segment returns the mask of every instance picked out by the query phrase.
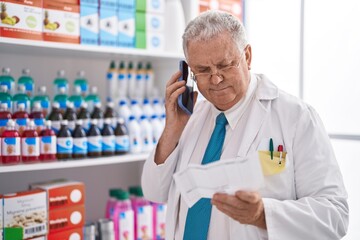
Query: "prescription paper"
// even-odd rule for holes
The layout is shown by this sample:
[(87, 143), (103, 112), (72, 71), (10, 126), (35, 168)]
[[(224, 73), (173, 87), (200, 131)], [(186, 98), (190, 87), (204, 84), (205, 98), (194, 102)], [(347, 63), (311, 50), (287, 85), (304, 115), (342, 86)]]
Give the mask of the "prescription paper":
[(256, 153), (253, 157), (245, 158), (219, 159), (221, 160), (205, 165), (189, 164), (187, 168), (174, 174), (174, 180), (181, 193), (181, 195), (188, 207), (192, 207), (196, 202), (202, 198), (211, 198), (217, 192), (225, 192), (229, 194), (234, 194), (237, 190), (256, 191), (262, 187), (264, 183), (264, 179), (260, 164)]

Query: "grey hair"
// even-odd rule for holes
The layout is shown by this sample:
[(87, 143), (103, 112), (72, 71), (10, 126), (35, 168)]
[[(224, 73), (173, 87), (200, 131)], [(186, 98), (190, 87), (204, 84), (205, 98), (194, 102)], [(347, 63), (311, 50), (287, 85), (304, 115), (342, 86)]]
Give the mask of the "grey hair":
[(245, 48), (248, 43), (244, 26), (239, 19), (232, 15), (228, 13), (216, 10), (210, 10), (202, 13), (190, 22), (187, 26), (182, 37), (183, 41), (183, 50), (186, 58), (187, 56), (187, 46), (190, 41), (207, 41), (225, 32), (229, 32), (233, 40), (237, 45), (240, 52)]

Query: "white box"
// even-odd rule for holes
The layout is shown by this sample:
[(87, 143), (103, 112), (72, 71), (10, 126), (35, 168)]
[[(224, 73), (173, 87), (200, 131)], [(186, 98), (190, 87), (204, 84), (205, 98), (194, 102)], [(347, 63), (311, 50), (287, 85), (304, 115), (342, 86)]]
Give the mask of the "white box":
[(164, 13), (165, 11), (165, 0), (147, 0), (146, 4), (146, 12), (151, 13)]
[(151, 32), (147, 32), (146, 37), (146, 49), (153, 50), (159, 50), (163, 51), (164, 49), (164, 42), (165, 40), (164, 35), (163, 33)]
[(155, 32), (164, 32), (165, 28), (165, 24), (164, 17), (162, 14), (158, 14), (146, 13), (146, 31)]

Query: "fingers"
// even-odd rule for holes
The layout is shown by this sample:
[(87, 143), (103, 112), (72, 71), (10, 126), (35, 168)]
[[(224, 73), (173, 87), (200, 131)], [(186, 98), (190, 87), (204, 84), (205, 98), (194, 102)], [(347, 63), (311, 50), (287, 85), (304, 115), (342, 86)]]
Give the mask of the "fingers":
[(238, 190), (235, 194), (236, 197), (243, 201), (250, 203), (257, 203), (261, 198), (259, 194), (255, 192), (239, 191)]

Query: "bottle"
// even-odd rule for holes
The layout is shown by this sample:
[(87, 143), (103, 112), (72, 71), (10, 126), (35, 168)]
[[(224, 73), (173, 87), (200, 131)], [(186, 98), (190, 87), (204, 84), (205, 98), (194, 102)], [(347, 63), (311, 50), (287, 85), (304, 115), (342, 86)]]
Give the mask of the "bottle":
[(148, 201), (144, 198), (142, 190), (140, 186), (130, 186), (129, 189), (131, 204), (135, 214), (135, 239), (151, 239), (153, 236), (153, 209), (149, 201)]
[(54, 96), (53, 102), (58, 102), (59, 104), (59, 108), (61, 113), (64, 114), (66, 110), (68, 102), (68, 94), (67, 96), (65, 87), (59, 87), (58, 94)]
[(78, 113), (83, 102), (85, 101), (81, 94), (81, 87), (79, 86), (75, 86), (74, 90), (74, 94), (73, 95), (69, 97), (68, 101), (73, 103), (75, 112)]
[(145, 82), (145, 96), (146, 98), (150, 98), (152, 95), (153, 88), (154, 76), (154, 72), (152, 68), (152, 66), (150, 62), (149, 61), (146, 65)]
[(21, 155), (22, 162), (27, 163), (35, 162), (39, 161), (40, 150), (40, 146), (39, 135), (36, 131), (35, 129), (35, 125), (33, 120), (30, 120), (27, 129), (22, 133), (21, 138)]
[(52, 105), (52, 109), (47, 119), (51, 121), (52, 130), (57, 134), (59, 131), (61, 126), (61, 122), (63, 119), (63, 117), (61, 113), (59, 108), (60, 106), (58, 102), (53, 102)]
[(88, 148), (88, 154), (86, 154), (90, 157), (97, 157), (101, 156), (102, 152), (102, 140), (101, 133), (98, 127), (97, 123), (97, 119), (91, 119), (91, 123), (89, 131), (87, 132)]
[(95, 104), (99, 102), (101, 102), (100, 98), (97, 93), (98, 90), (96, 86), (92, 86), (90, 90), (90, 94), (85, 98), (85, 100), (88, 104), (88, 111), (91, 113), (93, 111), (94, 107)]
[(134, 67), (133, 62), (129, 62), (128, 69), (128, 75), (127, 80), (128, 78), (128, 94), (129, 98), (135, 98), (136, 96), (135, 92), (136, 92), (135, 86), (136, 82), (136, 71)]
[(141, 130), (138, 122), (134, 116), (132, 114), (129, 118), (129, 125), (128, 130), (129, 128), (130, 147), (130, 152), (133, 153), (139, 153), (142, 151)]
[(89, 91), (89, 85), (87, 79), (85, 77), (85, 71), (82, 70), (77, 73), (77, 77), (74, 82), (74, 88), (80, 87), (80, 95), (84, 98), (88, 95)]
[(143, 114), (147, 116), (150, 121), (152, 115), (154, 115), (154, 110), (151, 105), (149, 99), (145, 98), (144, 98), (143, 102), (142, 109)]
[(153, 231), (154, 235), (153, 239), (161, 240), (165, 239), (165, 232), (166, 216), (167, 206), (166, 204), (156, 203), (150, 202), (151, 205), (153, 209)]
[(45, 117), (49, 114), (50, 110), (50, 99), (46, 92), (47, 90), (46, 86), (42, 86), (38, 88), (38, 93), (32, 100), (32, 107), (35, 102), (40, 102), (44, 117)]
[(7, 107), (10, 112), (12, 112), (13, 106), (12, 102), (12, 98), (10, 94), (9, 93), (7, 85), (0, 85), (0, 102), (3, 103), (7, 104)]
[(148, 119), (145, 115), (142, 115), (140, 119), (141, 138), (142, 140), (142, 151), (145, 152), (150, 152), (153, 148), (153, 130), (151, 125)]
[[(63, 70), (59, 70), (57, 73), (57, 77), (55, 78), (53, 82), (54, 90), (54, 95), (61, 94), (68, 94), (69, 88), (69, 84), (67, 78), (65, 76), (65, 71)], [(65, 92), (61, 92), (60, 89), (63, 88), (65, 89)]]
[(40, 155), (39, 157), (40, 161), (54, 161), (56, 160), (57, 148), (57, 141), (55, 132), (52, 129), (52, 121), (48, 119), (45, 123), (45, 128), (41, 131), (40, 136)]
[(30, 119), (34, 119), (33, 120), (35, 124), (35, 128), (39, 135), (40, 133), (44, 127), (44, 116), (41, 107), (41, 103), (39, 102), (35, 102), (34, 105), (33, 109), (29, 116)]
[(127, 72), (124, 61), (121, 61), (119, 66), (118, 73), (118, 81), (117, 86), (118, 92), (117, 94), (119, 98), (126, 98), (127, 94), (128, 87)]
[(35, 86), (33, 78), (30, 75), (30, 70), (28, 69), (23, 69), (22, 71), (22, 75), (23, 76), (19, 77), (17, 85), (19, 86), (17, 87), (24, 86), (25, 88), (25, 92), (28, 96), (29, 98), (33, 97), (34, 93)]
[(20, 140), (20, 136), (18, 132), (15, 128), (15, 123), (14, 121), (10, 119), (7, 123), (7, 125), (6, 129), (2, 132), (1, 139), (1, 159), (3, 164), (16, 164), (20, 162), (21, 146)]
[(119, 103), (119, 107), (118, 111), (119, 117), (123, 118), (125, 120), (125, 124), (128, 124), (128, 121), (131, 114), (131, 112), (130, 108), (129, 108), (126, 100), (121, 100)]
[(93, 111), (91, 114), (91, 119), (97, 119), (98, 128), (101, 130), (103, 127), (103, 113), (101, 109), (101, 104), (100, 102), (96, 102)]
[(118, 188), (112, 188), (110, 189), (109, 190), (109, 196), (106, 205), (105, 218), (110, 219), (112, 219), (114, 213), (114, 209), (116, 201), (116, 195), (118, 191), (122, 191), (122, 189)]
[(11, 120), (12, 116), (9, 110), (8, 109), (8, 104), (6, 103), (1, 103), (0, 108), (0, 136), (6, 128), (7, 125), (9, 120)]
[(15, 91), (15, 81), (13, 77), (12, 77), (10, 72), (11, 72), (10, 68), (3, 68), (2, 71), (2, 75), (0, 75), (0, 85), (6, 85), (9, 93), (11, 95), (13, 95)]
[(87, 155), (87, 141), (86, 134), (82, 126), (83, 125), (83, 121), (81, 119), (76, 121), (76, 126), (74, 130), (72, 135), (73, 139), (73, 150), (72, 157), (75, 159), (81, 158), (85, 158)]
[(165, 113), (164, 109), (161, 105), (163, 104), (161, 104), (159, 99), (158, 98), (154, 98), (153, 101), (153, 106), (154, 114), (155, 114), (159, 117), (163, 114)]
[(144, 98), (145, 82), (145, 75), (146, 73), (144, 68), (143, 67), (142, 62), (139, 62), (137, 68), (136, 75), (136, 79), (135, 90), (136, 88), (135, 94), (135, 98), (141, 99)]
[(157, 116), (156, 115), (152, 115), (151, 117), (151, 121), (150, 122), (152, 127), (153, 143), (154, 146), (158, 143), (159, 139), (160, 138), (163, 131), (163, 126), (161, 122)]
[(77, 115), (77, 119), (81, 119), (83, 122), (83, 128), (85, 131), (86, 132), (89, 130), (90, 126), (90, 114), (87, 108), (88, 106), (89, 105), (85, 102), (83, 102), (79, 112)]
[(109, 118), (111, 121), (111, 126), (114, 130), (115, 129), (117, 121), (116, 120), (116, 115), (114, 109), (114, 103), (112, 102), (108, 102), (106, 106), (106, 108), (104, 114), (104, 119)]
[(132, 100), (131, 101), (131, 105), (130, 107), (131, 113), (139, 122), (140, 120), (141, 115), (143, 115), (142, 109), (141, 108), (138, 102), (138, 100), (134, 99)]
[(130, 144), (128, 131), (125, 125), (124, 119), (122, 118), (118, 118), (117, 125), (114, 132), (115, 136), (115, 153), (116, 155), (120, 155), (125, 154), (129, 152)]
[(107, 81), (106, 80), (107, 85), (107, 89), (106, 100), (109, 101), (113, 101), (115, 97), (115, 91), (117, 88), (117, 77), (118, 79), (117, 70), (115, 65), (115, 61), (111, 61), (110, 66), (107, 73), (106, 77)]
[(166, 120), (166, 115), (164, 114), (162, 114), (160, 120), (163, 127), (164, 129)]
[(25, 85), (19, 85), (18, 88), (18, 93), (14, 95), (12, 101), (13, 99), (13, 112), (19, 111), (18, 110), (18, 105), (22, 103), (23, 104), (25, 105), (25, 110), (26, 112), (30, 112), (31, 107), (30, 104), (30, 98), (26, 93), (25, 89)]
[(70, 131), (68, 128), (68, 121), (66, 120), (62, 120), (60, 130), (57, 135), (57, 159), (61, 160), (65, 159), (69, 159), (72, 157), (73, 143), (73, 139), (71, 135)]
[(26, 128), (28, 119), (29, 119), (29, 115), (25, 110), (25, 104), (23, 103), (19, 103), (18, 105), (18, 109), (12, 116), (12, 117), (14, 120), (16, 125), (16, 129), (19, 133), (21, 136), (22, 134)]
[(113, 129), (111, 125), (112, 122), (110, 118), (106, 118), (104, 122), (104, 124), (103, 128), (101, 132), (102, 138), (102, 155), (105, 156), (109, 156), (114, 155), (115, 151), (115, 137)]
[(64, 119), (68, 120), (68, 128), (72, 134), (73, 130), (74, 131), (76, 123), (76, 119), (77, 119), (76, 113), (74, 109), (74, 104), (71, 102), (70, 101), (67, 105), (67, 107), (63, 117)]
[[(115, 233), (115, 238), (118, 239), (136, 239), (135, 236), (134, 231), (135, 227), (134, 222), (134, 211), (133, 211), (129, 197), (129, 193), (127, 191), (123, 191), (119, 190), (121, 191), (115, 192), (115, 194), (116, 200), (114, 208), (114, 213), (112, 218), (114, 223)], [(152, 239), (150, 238), (145, 238), (148, 239)]]

